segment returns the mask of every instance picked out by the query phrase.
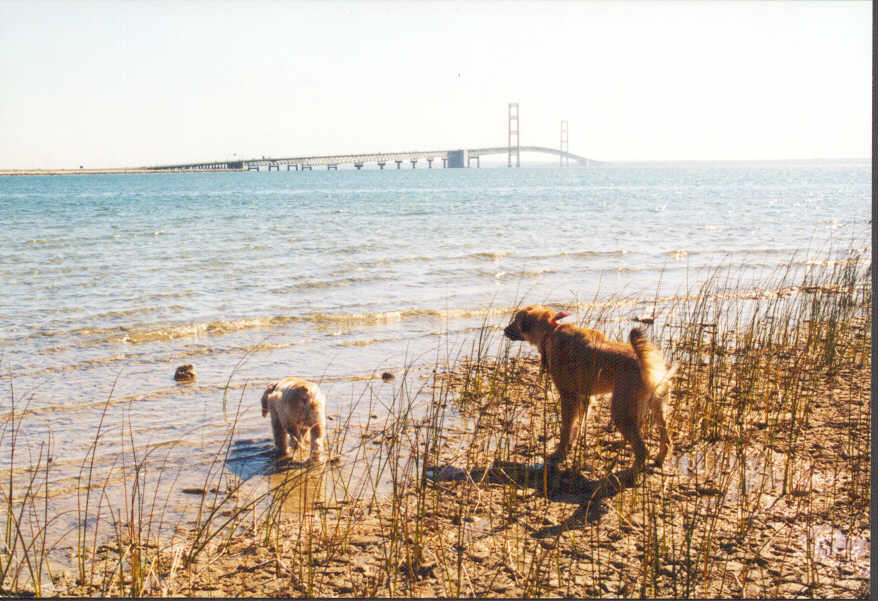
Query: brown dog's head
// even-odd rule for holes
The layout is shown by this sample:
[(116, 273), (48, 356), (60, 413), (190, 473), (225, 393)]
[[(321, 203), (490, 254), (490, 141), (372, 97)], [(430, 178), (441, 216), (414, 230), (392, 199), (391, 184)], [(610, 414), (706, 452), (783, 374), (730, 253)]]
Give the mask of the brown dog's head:
[(269, 414), (268, 399), (269, 395), (274, 392), (278, 384), (277, 381), (269, 384), (265, 390), (261, 398), (262, 416), (264, 419)]
[(557, 325), (555, 321), (569, 315), (565, 312), (557, 312), (545, 306), (539, 305), (525, 307), (515, 313), (511, 322), (504, 330), (504, 335), (512, 341), (526, 341), (537, 346), (545, 334)]

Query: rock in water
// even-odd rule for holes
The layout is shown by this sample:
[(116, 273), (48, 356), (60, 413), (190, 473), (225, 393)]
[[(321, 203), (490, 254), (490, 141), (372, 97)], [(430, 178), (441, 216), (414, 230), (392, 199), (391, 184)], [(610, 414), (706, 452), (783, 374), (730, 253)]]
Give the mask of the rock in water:
[(188, 382), (192, 381), (196, 379), (196, 375), (192, 364), (186, 364), (178, 367), (175, 372), (174, 376), (174, 380), (180, 382)]

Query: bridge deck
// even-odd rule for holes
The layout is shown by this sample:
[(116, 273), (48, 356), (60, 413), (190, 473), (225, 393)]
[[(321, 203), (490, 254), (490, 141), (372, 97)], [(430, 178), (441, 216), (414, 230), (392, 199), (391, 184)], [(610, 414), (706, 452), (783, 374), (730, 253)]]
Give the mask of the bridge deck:
[[(152, 171), (209, 170), (236, 170), (257, 169), (261, 167), (276, 168), (294, 166), (298, 168), (318, 166), (336, 166), (340, 164), (362, 166), (367, 163), (385, 164), (395, 162), (402, 162), (425, 160), (448, 160), (452, 154), (464, 152), (465, 167), (469, 158), (495, 154), (508, 154), (508, 146), (497, 147), (447, 150), (367, 153), (359, 154), (313, 156), (250, 159), (155, 166), (145, 168)], [(520, 146), (519, 152), (534, 152), (566, 157), (583, 166), (594, 162), (581, 156), (551, 148), (535, 146)]]

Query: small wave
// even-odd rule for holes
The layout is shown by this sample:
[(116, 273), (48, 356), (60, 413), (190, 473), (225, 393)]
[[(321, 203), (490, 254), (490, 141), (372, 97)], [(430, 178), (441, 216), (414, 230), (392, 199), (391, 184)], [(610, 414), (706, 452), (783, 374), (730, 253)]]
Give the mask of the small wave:
[(291, 290), (303, 290), (329, 288), (344, 287), (352, 284), (353, 280), (336, 280), (332, 281), (322, 280), (317, 281), (307, 281), (275, 290), (271, 290), (270, 292), (285, 293)]
[[(98, 367), (116, 362), (123, 361), (127, 364), (136, 363), (147, 363), (152, 364), (167, 363), (199, 356), (208, 356), (224, 354), (238, 354), (242, 355), (254, 352), (264, 352), (280, 350), (315, 341), (314, 337), (274, 343), (264, 342), (251, 345), (197, 348), (191, 348), (160, 355), (147, 357), (139, 353), (120, 353), (97, 358), (80, 360), (70, 364), (44, 367), (23, 366), (16, 371), (17, 376), (49, 374), (70, 371), (78, 371)], [(49, 349), (52, 353), (81, 347), (73, 345), (67, 345), (56, 349)]]
[[(426, 308), (350, 313), (337, 313), (315, 312), (307, 314), (266, 316), (205, 322), (166, 324), (144, 327), (79, 328), (72, 330), (43, 330), (36, 333), (41, 336), (72, 335), (89, 340), (75, 344), (66, 344), (51, 348), (51, 352), (55, 353), (83, 346), (98, 346), (109, 343), (135, 345), (166, 341), (215, 337), (250, 329), (275, 329), (296, 323), (307, 323), (320, 327), (345, 328), (382, 325), (418, 319), (442, 320), (480, 318), (509, 314), (513, 307), (434, 309)], [(132, 358), (136, 355), (122, 353), (85, 362), (97, 364)], [(301, 343), (301, 340), (281, 343), (277, 346), (272, 343), (262, 343), (254, 347), (242, 347), (247, 349), (268, 350)], [(171, 357), (182, 357), (193, 354), (209, 354), (217, 351), (213, 350), (186, 349)], [(45, 368), (54, 371), (68, 368)]]
[(100, 400), (86, 400), (79, 402), (75, 399), (60, 405), (51, 405), (40, 407), (32, 407), (14, 412), (8, 412), (0, 413), (0, 423), (27, 415), (35, 415), (57, 413), (66, 413), (70, 412), (115, 405), (122, 403), (131, 403), (167, 397), (178, 397), (184, 394), (195, 394), (199, 392), (221, 392), (229, 387), (225, 385), (196, 385), (190, 386), (184, 393), (179, 387), (156, 390), (146, 393)]
[(796, 249), (788, 248), (784, 249), (764, 248), (746, 248), (748, 249), (726, 250), (722, 249), (714, 252), (717, 254), (731, 254), (760, 255), (778, 255), (793, 256), (803, 251), (805, 249)]
[(147, 307), (141, 307), (123, 310), (109, 311), (97, 314), (92, 318), (97, 320), (121, 318), (158, 312), (164, 310), (179, 311), (183, 309), (183, 307), (179, 305), (173, 305), (166, 308), (160, 308), (151, 306)]
[[(351, 327), (388, 324), (405, 320), (425, 318), (440, 319), (452, 317), (466, 317), (485, 313), (481, 310), (444, 311), (431, 309), (409, 309), (356, 313), (332, 313), (316, 312), (308, 314), (267, 316), (206, 322), (184, 323), (129, 328), (123, 326), (104, 328), (87, 327), (70, 330), (43, 330), (36, 333), (41, 336), (50, 337), (66, 334), (88, 339), (85, 346), (96, 346), (109, 343), (120, 344), (139, 344), (186, 339), (196, 339), (221, 336), (245, 330), (278, 328), (294, 323), (309, 323), (319, 326), (326, 325)], [(60, 345), (52, 351), (59, 352), (80, 345)], [(117, 360), (109, 357), (107, 361)]]
[(616, 249), (618, 250), (602, 251), (593, 251), (587, 250), (568, 253), (563, 253), (559, 256), (569, 256), (581, 258), (590, 257), (611, 257), (626, 256), (632, 252), (627, 249)]
[(408, 318), (421, 317), (434, 317), (439, 316), (439, 312), (431, 310), (411, 309), (413, 310), (394, 310), (388, 311), (341, 314), (315, 313), (310, 314), (306, 317), (317, 324), (329, 324), (351, 326), (384, 324), (398, 322)]
[(505, 251), (485, 251), (483, 252), (478, 252), (467, 255), (463, 258), (470, 258), (493, 261), (497, 261), (502, 259), (510, 254), (509, 252)]
[[(219, 336), (243, 330), (267, 328), (303, 320), (299, 317), (289, 316), (274, 316), (272, 317), (261, 317), (232, 320), (221, 320), (209, 322), (180, 324), (153, 328), (140, 328), (129, 330), (123, 328), (110, 330), (114, 333), (108, 338), (108, 342), (121, 342), (133, 344), (187, 338), (198, 338), (204, 336)], [(90, 332), (86, 329), (84, 333)]]
[(240, 250), (247, 251), (264, 251), (272, 249), (270, 245), (251, 243), (242, 246)]
[(341, 342), (337, 345), (341, 347), (367, 347), (375, 344), (388, 343), (394, 343), (403, 342), (405, 338), (376, 338), (374, 339), (363, 339)]
[[(393, 279), (393, 278), (382, 275), (368, 275), (356, 277), (344, 277), (332, 280), (310, 280), (296, 283), (292, 285), (270, 290), (270, 292), (283, 294), (291, 291), (330, 288), (336, 288), (345, 287), (365, 283), (373, 283)], [(360, 268), (356, 268), (352, 271), (360, 271)]]
[(356, 255), (364, 251), (365, 247), (361, 246), (345, 246), (330, 250), (327, 254), (340, 255)]
[(356, 265), (361, 268), (373, 268), (396, 264), (419, 263), (428, 262), (446, 258), (439, 256), (411, 255), (405, 256), (385, 256), (380, 258), (364, 259), (358, 258)]
[(436, 309), (415, 309), (349, 314), (334, 314), (316, 313), (308, 315), (309, 319), (318, 323), (326, 323), (345, 326), (378, 325), (418, 319), (428, 319), (441, 320), (479, 318), (503, 315), (509, 315), (514, 307), (497, 307), (493, 308), (486, 308)]
[(778, 255), (793, 256), (802, 251), (804, 249), (796, 249), (788, 248), (784, 249), (762, 248), (728, 249), (721, 248), (712, 250), (686, 249), (674, 249), (663, 253), (663, 256), (667, 256), (676, 258), (682, 256), (698, 256), (702, 255), (723, 256), (748, 255)]
[(465, 317), (468, 312), (441, 311), (430, 309), (411, 309), (356, 313), (328, 313), (318, 312), (302, 315), (280, 315), (195, 323), (187, 323), (141, 328), (82, 328), (74, 332), (80, 336), (97, 338), (97, 344), (106, 342), (136, 344), (192, 338), (213, 337), (251, 329), (267, 329), (280, 327), (293, 323), (311, 323), (318, 326), (329, 324), (336, 326), (380, 325), (397, 322), (407, 319), (430, 318), (443, 318), (458, 313)]
[(512, 277), (514, 276), (518, 278), (531, 279), (539, 278), (545, 276), (549, 274), (554, 274), (560, 271), (553, 269), (535, 269), (533, 270), (524, 270), (515, 272), (510, 274)]
[(631, 254), (632, 251), (625, 249), (616, 249), (618, 250), (600, 251), (589, 250), (573, 251), (564, 251), (550, 254), (530, 255), (521, 258), (528, 260), (543, 260), (567, 257), (570, 258), (600, 258), (621, 257)]
[(432, 257), (420, 255), (416, 256), (402, 257), (394, 259), (393, 258), (394, 262), (408, 263), (413, 262), (426, 262), (434, 260), (439, 257)]

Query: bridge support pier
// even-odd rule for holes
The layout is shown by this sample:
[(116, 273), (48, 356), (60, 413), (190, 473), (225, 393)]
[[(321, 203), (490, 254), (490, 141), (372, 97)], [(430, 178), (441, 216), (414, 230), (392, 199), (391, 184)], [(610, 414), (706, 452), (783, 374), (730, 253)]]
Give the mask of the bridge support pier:
[(338, 170), (338, 166), (335, 164), (328, 164), (327, 166), (327, 170)]
[(418, 159), (411, 159), (412, 169), (415, 169), (418, 161)]
[(477, 155), (473, 157), (468, 156), (468, 167), (471, 167), (471, 162), (472, 160), (476, 160), (477, 166), (477, 168), (480, 168), (480, 157), (481, 156)]
[(468, 150), (456, 150), (454, 151), (449, 151), (447, 154), (448, 168), (463, 168), (469, 165), (468, 156)]
[(380, 170), (384, 170), (385, 162), (379, 162), (377, 163), (380, 169)]
[(429, 158), (425, 160), (427, 160), (429, 170), (431, 167), (432, 169), (432, 161), (435, 159)]
[(399, 168), (400, 170), (401, 163), (404, 161), (400, 160), (395, 160), (395, 162), (398, 170)]
[(294, 171), (298, 171), (298, 165), (296, 164), (292, 164), (292, 165), (288, 163), (287, 166), (287, 171), (290, 171), (292, 166)]
[(442, 158), (443, 166), (443, 168), (447, 168), (448, 159), (446, 158)]
[(363, 168), (364, 164), (365, 163), (354, 163), (354, 165), (357, 170), (361, 170)]

